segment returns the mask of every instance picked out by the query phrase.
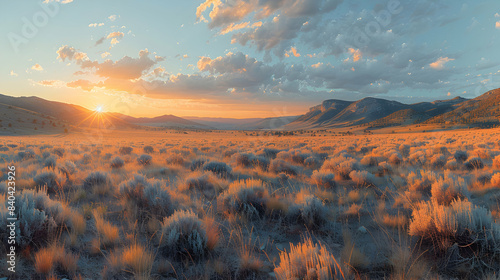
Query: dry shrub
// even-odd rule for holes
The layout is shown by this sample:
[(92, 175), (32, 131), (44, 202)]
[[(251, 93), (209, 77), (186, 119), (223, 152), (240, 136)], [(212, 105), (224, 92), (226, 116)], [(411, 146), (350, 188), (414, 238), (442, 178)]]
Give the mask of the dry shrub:
[(480, 253), (485, 250), (499, 252), (500, 248), (500, 225), (494, 223), (491, 213), (486, 208), (475, 206), (470, 201), (457, 199), (453, 201), (449, 206), (439, 204), (435, 201), (422, 202), (417, 204), (412, 214), (412, 218), (409, 229), (409, 234), (413, 236), (418, 236), (424, 240), (433, 244), (435, 249), (440, 250), (445, 250), (455, 242), (460, 246), (470, 246), (472, 243), (477, 245), (471, 248), (478, 246), (476, 253)]
[(66, 252), (65, 247), (54, 245), (48, 246), (50, 247), (43, 248), (36, 252), (34, 257), (35, 263), (34, 265), (37, 272), (38, 273), (46, 275), (50, 273), (57, 267), (70, 274), (74, 276), (79, 265), (77, 265), (79, 257), (70, 253)]
[(491, 181), (491, 185), (496, 188), (500, 188), (500, 173), (496, 173), (492, 176)]
[(231, 213), (238, 213), (250, 218), (255, 218), (260, 217), (266, 212), (266, 203), (269, 199), (268, 191), (261, 180), (247, 179), (249, 180), (242, 180), (236, 181), (230, 184), (227, 190), (218, 197), (218, 206), (221, 210), (230, 212)]
[(493, 168), (500, 169), (500, 155), (497, 155), (493, 160), (493, 165), (492, 163)]
[(309, 237), (298, 245), (290, 244), (290, 252), (284, 251), (280, 253), (280, 261), (279, 266), (275, 267), (274, 271), (277, 279), (280, 280), (305, 279), (317, 279), (321, 280), (334, 279), (345, 279), (345, 276), (340, 265), (332, 254), (320, 243), (315, 245)]
[(327, 189), (331, 189), (335, 188), (336, 184), (335, 180), (335, 176), (334, 174), (322, 171), (315, 170), (313, 173), (311, 177), (316, 185), (319, 187)]
[(296, 195), (295, 202), (296, 204), (290, 207), (289, 207), (287, 215), (289, 219), (305, 225), (306, 227), (311, 228), (315, 228), (319, 227), (323, 225), (327, 222), (329, 214), (328, 208), (326, 208), (323, 202), (315, 196), (304, 192), (300, 192)]
[(154, 260), (154, 255), (143, 247), (142, 245), (136, 243), (124, 249), (121, 259), (122, 263), (126, 266), (127, 269), (130, 269), (136, 279), (150, 279), (153, 264)]
[(448, 205), (454, 200), (459, 198), (461, 199), (469, 197), (467, 185), (464, 179), (453, 175), (451, 172), (445, 171), (444, 177), (440, 178), (435, 182), (432, 185), (431, 189), (432, 199), (436, 201), (440, 204)]
[(162, 233), (160, 237), (160, 247), (164, 255), (184, 256), (188, 256), (193, 259), (197, 259), (203, 256), (207, 250), (207, 238), (206, 229), (202, 222), (194, 212), (190, 211), (179, 210), (174, 212), (171, 216), (165, 218), (162, 224)]
[(358, 170), (359, 168), (356, 160), (345, 154), (341, 154), (343, 155), (326, 160), (323, 164), (320, 170), (334, 173), (341, 179), (347, 180), (350, 179), (349, 174), (354, 170)]
[(48, 192), (51, 193), (55, 193), (60, 190), (65, 183), (66, 181), (66, 176), (61, 172), (57, 170), (53, 170), (46, 168), (45, 168), (40, 171), (37, 174), (33, 179), (37, 187), (46, 187)]
[(93, 209), (92, 213), (94, 217), (97, 231), (99, 238), (100, 243), (101, 245), (106, 247), (115, 245), (119, 240), (119, 231), (118, 227), (114, 226), (103, 218), (101, 214), (97, 211)]
[(374, 184), (375, 176), (367, 171), (358, 171), (354, 170), (349, 173), (349, 176), (356, 185), (362, 187), (373, 186)]

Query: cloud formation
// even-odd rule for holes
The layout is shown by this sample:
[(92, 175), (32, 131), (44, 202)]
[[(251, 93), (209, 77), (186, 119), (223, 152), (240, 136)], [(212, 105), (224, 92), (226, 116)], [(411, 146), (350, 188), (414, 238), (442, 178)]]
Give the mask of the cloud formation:
[(455, 60), (447, 57), (440, 57), (439, 59), (429, 64), (430, 67), (437, 70), (443, 70), (445, 67), (445, 65), (447, 62)]
[(43, 67), (39, 64), (38, 63), (34, 65), (30, 68), (33, 70), (38, 71), (43, 71)]

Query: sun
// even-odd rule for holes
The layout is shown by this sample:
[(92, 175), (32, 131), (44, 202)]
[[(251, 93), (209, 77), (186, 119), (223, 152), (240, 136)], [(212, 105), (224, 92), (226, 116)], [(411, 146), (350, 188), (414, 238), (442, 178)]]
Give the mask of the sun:
[(99, 106), (95, 108), (95, 111), (98, 113), (102, 113), (103, 111), (103, 107), (101, 106)]

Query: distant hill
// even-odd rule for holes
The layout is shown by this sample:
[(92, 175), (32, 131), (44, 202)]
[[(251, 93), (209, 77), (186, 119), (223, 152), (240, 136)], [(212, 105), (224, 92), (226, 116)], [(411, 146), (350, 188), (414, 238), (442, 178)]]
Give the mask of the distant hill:
[[(37, 127), (38, 133), (45, 133), (53, 130), (54, 127), (63, 127), (69, 130), (73, 129), (88, 128), (110, 127), (119, 128), (130, 128), (132, 125), (122, 120), (110, 117), (107, 113), (102, 113), (98, 115), (94, 112), (83, 107), (76, 105), (46, 100), (38, 97), (14, 97), (0, 94), (1, 115), (8, 115), (13, 112), (8, 110), (15, 110), (18, 117), (11, 121), (11, 134), (22, 133), (26, 133), (25, 128), (27, 122), (35, 122), (39, 124)], [(52, 127), (48, 128), (47, 120)], [(3, 130), (8, 132), (8, 129)]]
[(130, 128), (153, 127), (187, 129), (220, 129), (243, 130), (274, 130), (281, 129), (290, 130), (327, 129), (342, 128), (360, 125), (368, 129), (419, 124), (432, 124), (445, 125), (449, 128), (468, 127), (493, 127), (500, 126), (500, 89), (495, 89), (471, 100), (459, 97), (447, 100), (440, 100), (408, 104), (377, 98), (369, 97), (356, 101), (346, 101), (333, 99), (325, 100), (321, 104), (311, 107), (308, 112), (300, 116), (240, 119), (228, 118), (214, 118), (192, 117), (183, 118), (172, 115), (165, 115), (149, 118), (138, 118), (116, 113), (98, 113), (80, 106), (58, 102), (50, 101), (37, 97), (13, 97), (0, 94), (0, 135), (52, 134), (88, 128)]
[(111, 113), (116, 117), (125, 121), (128, 123), (133, 124), (147, 126), (159, 127), (170, 128), (179, 128), (202, 129), (210, 129), (210, 127), (199, 123), (188, 120), (172, 115), (164, 115), (156, 117), (150, 118), (140, 117), (142, 118), (137, 118), (117, 113)]
[(495, 126), (500, 124), (500, 89), (496, 89), (487, 92), (480, 96), (470, 100), (465, 101), (461, 103), (453, 110), (436, 116), (426, 121), (426, 123), (437, 123), (458, 125), (479, 126)]
[(412, 104), (407, 104), (378, 98), (369, 97), (356, 101), (345, 101), (332, 99), (323, 101), (322, 104), (310, 108), (309, 112), (301, 116), (284, 127), (288, 130), (311, 129), (326, 129), (346, 127), (361, 125), (371, 128), (378, 128), (392, 126), (401, 126), (421, 123), (459, 108), (467, 99), (458, 97), (448, 100), (439, 100), (431, 102), (424, 102)]
[(262, 130), (279, 129), (298, 118), (297, 116), (288, 116), (286, 117), (257, 118), (236, 119), (234, 118), (214, 118), (192, 117), (184, 117), (186, 119), (212, 127), (217, 129), (236, 130)]

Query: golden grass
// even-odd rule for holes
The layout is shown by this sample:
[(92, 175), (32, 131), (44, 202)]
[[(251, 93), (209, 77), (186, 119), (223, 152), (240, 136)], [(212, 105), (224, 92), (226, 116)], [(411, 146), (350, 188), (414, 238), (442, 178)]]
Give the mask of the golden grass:
[(124, 265), (130, 269), (134, 275), (135, 279), (150, 279), (150, 277), (154, 260), (154, 255), (148, 251), (141, 245), (137, 244), (134, 244), (126, 248), (125, 248), (122, 254), (121, 259)]
[(100, 244), (104, 246), (108, 246), (116, 244), (119, 240), (119, 231), (118, 227), (114, 226), (105, 220), (97, 210), (93, 210), (92, 213), (94, 217), (97, 230), (98, 234), (100, 238)]

